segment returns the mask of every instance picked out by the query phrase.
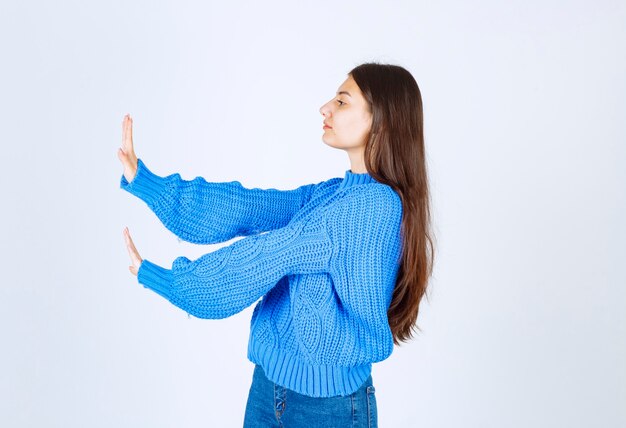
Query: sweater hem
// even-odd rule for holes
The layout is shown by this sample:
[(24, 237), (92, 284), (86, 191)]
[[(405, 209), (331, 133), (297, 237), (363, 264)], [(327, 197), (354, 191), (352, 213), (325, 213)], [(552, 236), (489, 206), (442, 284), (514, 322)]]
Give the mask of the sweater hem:
[(263, 367), (267, 378), (277, 384), (304, 395), (315, 397), (328, 397), (349, 395), (359, 389), (371, 373), (372, 363), (356, 366), (337, 366), (322, 364), (312, 364), (281, 349), (262, 343), (251, 336), (249, 343), (247, 357), (250, 361)]
[(165, 298), (170, 300), (172, 278), (172, 273), (170, 269), (166, 269), (151, 262), (144, 258), (138, 270), (137, 278), (138, 282), (146, 288), (150, 289)]
[(166, 179), (150, 171), (140, 158), (138, 161), (136, 174), (132, 181), (128, 182), (124, 175), (121, 176), (119, 187), (140, 198), (150, 206), (160, 197), (165, 187)]

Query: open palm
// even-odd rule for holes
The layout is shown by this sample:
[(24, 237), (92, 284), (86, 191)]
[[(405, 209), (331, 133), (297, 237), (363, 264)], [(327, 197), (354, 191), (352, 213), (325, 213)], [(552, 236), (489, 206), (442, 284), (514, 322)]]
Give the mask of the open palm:
[[(118, 151), (118, 156), (124, 167), (124, 176), (129, 183), (133, 180), (137, 171), (138, 159), (134, 151), (132, 136), (132, 119), (128, 113), (124, 118), (122, 124), (122, 144)], [(131, 274), (138, 275), (138, 271), (141, 264), (142, 260), (130, 236), (127, 226), (123, 232), (126, 245), (131, 261), (129, 268)]]
[(128, 113), (124, 118), (122, 124), (122, 144), (118, 151), (118, 156), (124, 168), (124, 175), (127, 181), (130, 182), (134, 179), (137, 169), (138, 159), (134, 151), (132, 135), (132, 119)]
[(131, 264), (129, 267), (130, 272), (135, 275), (138, 275), (138, 271), (140, 266), (142, 262), (142, 259), (139, 254), (130, 236), (128, 228), (126, 227), (123, 232), (127, 249), (131, 260)]

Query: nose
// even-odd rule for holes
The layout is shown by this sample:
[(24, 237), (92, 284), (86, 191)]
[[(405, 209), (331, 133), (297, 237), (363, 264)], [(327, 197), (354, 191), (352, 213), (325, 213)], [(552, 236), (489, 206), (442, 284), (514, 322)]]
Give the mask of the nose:
[(326, 118), (327, 117), (330, 115), (330, 112), (327, 106), (328, 106), (328, 103), (327, 103), (322, 106), (321, 106), (319, 110), (320, 114)]

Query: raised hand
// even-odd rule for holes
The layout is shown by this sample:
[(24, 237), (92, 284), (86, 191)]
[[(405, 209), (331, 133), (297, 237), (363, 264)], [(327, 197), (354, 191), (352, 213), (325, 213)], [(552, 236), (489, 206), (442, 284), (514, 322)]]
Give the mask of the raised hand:
[(118, 156), (124, 167), (124, 176), (129, 183), (135, 178), (138, 163), (138, 159), (134, 151), (132, 135), (132, 119), (128, 113), (124, 118), (122, 124), (122, 145), (118, 150)]
[(130, 272), (135, 275), (137, 275), (140, 266), (143, 261), (138, 252), (130, 236), (128, 228), (126, 227), (123, 232), (127, 249), (132, 263), (129, 267)]

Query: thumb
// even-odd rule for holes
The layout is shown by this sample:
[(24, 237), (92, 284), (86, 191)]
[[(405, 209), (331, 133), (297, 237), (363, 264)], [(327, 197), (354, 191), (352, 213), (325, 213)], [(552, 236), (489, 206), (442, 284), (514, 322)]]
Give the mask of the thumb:
[(128, 158), (127, 155), (121, 147), (117, 150), (118, 157), (125, 167), (128, 162)]
[(133, 163), (128, 154), (121, 148), (119, 148), (117, 153), (120, 160), (123, 166), (125, 171), (125, 175), (127, 175), (127, 179), (130, 181), (134, 176), (136, 172), (138, 163), (136, 161), (134, 166)]

